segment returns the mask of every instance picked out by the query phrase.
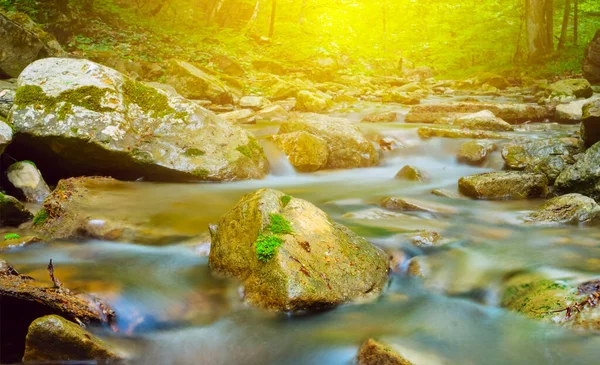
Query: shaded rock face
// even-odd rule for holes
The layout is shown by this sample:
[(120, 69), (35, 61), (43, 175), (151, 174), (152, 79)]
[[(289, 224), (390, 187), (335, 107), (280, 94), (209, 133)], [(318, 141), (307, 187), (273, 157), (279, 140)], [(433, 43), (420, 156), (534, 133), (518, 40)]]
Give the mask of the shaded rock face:
[(362, 344), (359, 350), (357, 360), (357, 365), (412, 365), (412, 363), (403, 357), (389, 346), (375, 340), (369, 339)]
[(62, 56), (66, 54), (53, 36), (45, 32), (40, 28), (28, 17), (21, 13), (10, 13), (0, 11), (0, 76), (18, 77), (21, 72), (31, 63), (41, 58)]
[(590, 83), (595, 84), (600, 84), (600, 30), (598, 30), (595, 35), (593, 39), (587, 46), (585, 51), (585, 55), (583, 65), (583, 75)]
[(4, 121), (8, 118), (9, 112), (14, 102), (15, 95), (16, 91), (16, 83), (11, 81), (17, 81), (13, 79), (8, 81), (0, 80), (0, 122)]
[(471, 198), (482, 199), (519, 199), (545, 197), (548, 193), (548, 182), (546, 177), (542, 174), (508, 171), (494, 172), (475, 175), (460, 178), (458, 184), (460, 193)]
[(476, 113), (487, 110), (491, 112), (496, 116), (511, 124), (517, 124), (529, 121), (539, 122), (553, 117), (554, 111), (550, 108), (533, 104), (503, 104), (483, 103), (462, 102), (458, 103), (450, 103), (428, 104), (414, 106), (404, 119), (408, 123), (432, 123), (443, 118), (448, 117), (448, 113), (464, 114)]
[(299, 131), (290, 133), (274, 135), (273, 139), (277, 145), (286, 155), (289, 161), (296, 170), (302, 172), (313, 172), (326, 167), (329, 156), (329, 149), (326, 141), (322, 138), (304, 131)]
[(212, 230), (212, 245), (209, 258), (210, 267), (214, 273), (237, 277), (243, 282), (245, 296), (248, 301), (261, 307), (277, 310), (292, 311), (331, 307), (354, 299), (375, 296), (381, 291), (387, 279), (388, 259), (383, 252), (345, 227), (332, 221), (323, 211), (306, 201), (290, 197), (278, 191), (267, 189), (262, 189), (244, 196), (233, 209), (221, 219), (216, 229)]
[(0, 226), (17, 226), (33, 218), (33, 215), (26, 209), (24, 205), (15, 198), (11, 196), (0, 193)]
[(594, 199), (600, 202), (600, 164), (597, 162), (600, 161), (600, 142), (595, 144), (591, 147), (578, 159), (576, 163), (565, 169), (557, 178), (554, 185), (555, 190), (558, 194), (579, 193)]
[[(11, 155), (22, 160), (36, 160), (46, 177), (54, 175), (59, 177), (104, 174), (124, 179), (136, 179), (142, 176), (151, 180), (234, 180), (264, 177), (268, 167), (262, 148), (250, 134), (212, 114), (195, 103), (136, 82), (111, 69), (86, 60), (49, 58), (37, 61), (24, 70), (19, 79), (15, 104), (10, 119), (17, 132), (15, 140), (11, 147)], [(52, 166), (52, 170), (45, 171), (44, 166)]]
[(233, 104), (233, 97), (231, 92), (224, 83), (196, 67), (184, 61), (172, 60), (166, 72), (167, 83), (175, 88), (179, 94), (188, 99), (206, 99), (218, 104)]
[(575, 163), (575, 156), (583, 152), (584, 147), (580, 139), (567, 137), (565, 138), (559, 138), (540, 140), (532, 140), (505, 144), (502, 149), (502, 156), (508, 169), (519, 170), (544, 174), (552, 184), (560, 174), (565, 169)]
[(557, 323), (566, 328), (577, 328), (596, 331), (600, 329), (600, 307), (583, 306), (580, 313), (573, 309), (571, 316), (567, 316), (566, 308), (584, 300), (592, 293), (588, 288), (596, 286), (600, 283), (596, 282), (590, 282), (578, 283), (568, 279), (560, 280), (548, 278), (541, 274), (534, 273), (517, 275), (504, 284), (505, 289), (501, 301), (501, 305), (506, 308), (520, 313), (528, 317), (553, 323)]
[(555, 118), (556, 122), (560, 123), (569, 124), (574, 124), (582, 121), (583, 117), (583, 110), (588, 104), (600, 101), (600, 96), (595, 96), (588, 99), (577, 100), (566, 104), (557, 105), (556, 110)]
[(282, 124), (279, 130), (279, 134), (282, 134), (303, 131), (321, 138), (327, 142), (329, 152), (329, 156), (325, 167), (331, 169), (366, 167), (377, 165), (379, 162), (379, 155), (372, 143), (361, 133), (357, 126), (347, 120), (340, 118), (334, 118), (316, 114), (301, 114), (295, 119)]
[(103, 197), (97, 192), (108, 189), (120, 189), (127, 191), (128, 183), (121, 182), (111, 178), (93, 177), (84, 177), (61, 180), (54, 191), (44, 202), (41, 209), (35, 217), (33, 228), (40, 236), (51, 239), (86, 237), (114, 241), (121, 241), (150, 244), (158, 244), (179, 241), (191, 237), (183, 235), (174, 228), (159, 227), (147, 219), (132, 217), (124, 217), (115, 212), (107, 213), (105, 211), (93, 209)]
[(589, 147), (600, 141), (600, 97), (598, 99), (584, 105), (582, 109), (582, 116), (581, 135), (584, 141), (586, 146)]
[(12, 185), (23, 193), (28, 202), (42, 203), (50, 193), (50, 189), (44, 180), (40, 172), (32, 162), (28, 161), (22, 161), (12, 164), (7, 171), (7, 176)]
[(5, 261), (0, 260), (0, 301), (2, 305), (2, 313), (0, 320), (3, 336), (0, 337), (0, 363), (13, 363), (21, 361), (24, 352), (26, 335), (29, 326), (35, 319), (44, 316), (55, 314), (84, 325), (108, 323), (114, 320), (114, 312), (97, 298), (87, 295), (71, 293), (68, 289), (52, 287), (52, 282), (41, 283), (25, 275), (21, 275)]
[(11, 127), (7, 124), (0, 120), (0, 155), (2, 154), (8, 145), (12, 142), (13, 136), (13, 131)]
[(25, 352), (23, 358), (23, 362), (44, 361), (94, 360), (111, 360), (120, 359), (121, 357), (118, 353), (110, 349), (103, 341), (87, 332), (77, 324), (56, 315), (50, 315), (39, 318), (32, 322), (29, 327), (26, 339)]
[(579, 194), (573, 193), (554, 198), (545, 203), (539, 210), (531, 214), (528, 218), (529, 221), (543, 223), (580, 224), (588, 224), (600, 222), (600, 207), (593, 199)]

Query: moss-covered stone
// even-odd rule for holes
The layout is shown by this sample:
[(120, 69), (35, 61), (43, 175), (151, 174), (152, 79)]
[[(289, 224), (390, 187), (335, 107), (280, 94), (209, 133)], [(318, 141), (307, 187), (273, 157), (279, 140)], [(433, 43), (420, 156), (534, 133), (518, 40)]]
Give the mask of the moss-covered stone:
[(483, 164), (487, 158), (488, 154), (496, 150), (497, 146), (495, 144), (475, 141), (470, 141), (462, 144), (457, 154), (457, 158), (458, 162), (476, 166)]
[(557, 194), (578, 193), (587, 196), (597, 201), (600, 201), (600, 166), (597, 161), (600, 161), (600, 141), (587, 150), (574, 164), (564, 169), (556, 179), (554, 186)]
[(120, 354), (98, 338), (86, 331), (77, 324), (56, 315), (51, 315), (39, 318), (32, 322), (27, 333), (25, 353), (23, 358), (23, 362), (48, 361), (114, 360), (123, 358)]
[(177, 112), (170, 105), (167, 95), (158, 92), (157, 89), (153, 88), (127, 78), (123, 85), (123, 90), (124, 96), (128, 102), (136, 104), (145, 111), (150, 113), (153, 117), (160, 118), (170, 114), (174, 114)]
[(436, 103), (419, 105), (413, 106), (408, 114), (405, 118), (405, 122), (410, 123), (433, 123), (441, 119), (446, 118), (454, 114), (457, 116), (485, 111), (489, 111), (499, 118), (511, 124), (517, 124), (529, 121), (534, 122), (540, 122), (554, 117), (554, 111), (550, 108), (534, 104), (519, 104), (509, 103), (505, 104), (497, 103), (467, 102), (459, 102), (455, 103)]
[(471, 198), (482, 199), (520, 199), (544, 197), (548, 194), (548, 181), (545, 175), (541, 174), (530, 173), (509, 171), (496, 172), (486, 173), (460, 178), (458, 184), (460, 193)]
[(272, 138), (280, 149), (284, 152), (292, 166), (298, 171), (303, 172), (313, 172), (326, 167), (329, 156), (329, 148), (326, 141), (322, 138), (304, 131), (288, 133), (283, 134), (273, 135)]
[(581, 224), (590, 224), (600, 222), (600, 206), (592, 199), (580, 194), (573, 193), (554, 198), (545, 203), (539, 210), (531, 214), (528, 218), (529, 221), (544, 223)]
[(460, 138), (483, 139), (500, 139), (505, 138), (500, 134), (495, 132), (480, 130), (474, 130), (453, 128), (433, 127), (422, 127), (418, 129), (418, 135), (423, 139), (428, 139), (436, 137), (447, 138)]
[(11, 196), (4, 194), (0, 192), (0, 226), (17, 226), (33, 218), (33, 215), (26, 209), (24, 205), (15, 198)]
[(212, 245), (208, 262), (213, 272), (238, 278), (244, 282), (246, 299), (256, 305), (270, 309), (290, 311), (329, 307), (357, 298), (377, 295), (386, 281), (388, 265), (386, 255), (381, 251), (343, 226), (331, 221), (327, 215), (313, 205), (301, 199), (293, 198), (284, 206), (282, 199), (286, 195), (275, 190), (263, 189), (244, 196), (233, 209), (221, 219), (216, 229), (212, 230)]
[(593, 95), (593, 91), (591, 85), (587, 80), (583, 79), (566, 79), (564, 80), (560, 80), (548, 86), (545, 92), (545, 96), (547, 100), (560, 100), (565, 97), (580, 98), (588, 98)]
[(166, 77), (167, 83), (175, 88), (179, 94), (190, 99), (207, 99), (218, 104), (231, 104), (234, 100), (231, 92), (226, 85), (215, 77), (210, 75), (198, 68), (184, 61), (170, 60), (168, 68), (166, 72)]
[(369, 339), (361, 345), (358, 353), (357, 362), (358, 365), (412, 365), (413, 363), (406, 359), (388, 345), (373, 339)]

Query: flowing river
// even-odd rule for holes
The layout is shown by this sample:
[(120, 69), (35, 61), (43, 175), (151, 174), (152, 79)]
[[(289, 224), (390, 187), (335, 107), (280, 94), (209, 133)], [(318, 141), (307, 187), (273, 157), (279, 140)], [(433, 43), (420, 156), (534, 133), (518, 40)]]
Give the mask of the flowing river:
[[(404, 124), (402, 120), (409, 108), (365, 103), (331, 113), (356, 121), (369, 112), (393, 110), (401, 114), (397, 123), (360, 125), (366, 134), (375, 133), (398, 140), (399, 148), (385, 153), (382, 165), (373, 168), (320, 172), (309, 174), (295, 173), (282, 154), (263, 140), (273, 171), (266, 180), (216, 184), (168, 184), (133, 182), (104, 191), (90, 192), (102, 197), (88, 210), (119, 217), (150, 222), (154, 227), (197, 238), (146, 245), (91, 240), (83, 242), (60, 241), (3, 252), (2, 257), (23, 273), (48, 282), (47, 263), (52, 257), (58, 278), (71, 290), (94, 293), (110, 304), (118, 314), (119, 334), (97, 327), (93, 332), (129, 351), (135, 364), (352, 364), (362, 341), (372, 337), (384, 340), (416, 364), (597, 364), (600, 357), (600, 337), (529, 319), (499, 307), (503, 281), (515, 273), (537, 270), (557, 278), (593, 279), (600, 271), (600, 228), (532, 225), (524, 223), (524, 217), (542, 204), (544, 200), (480, 201), (439, 197), (430, 193), (434, 189), (456, 190), (460, 176), (502, 169), (503, 161), (498, 151), (480, 168), (456, 163), (456, 153), (462, 140), (434, 138), (423, 142), (416, 134), (417, 125)], [(211, 276), (206, 255), (209, 249), (208, 224), (215, 223), (245, 194), (265, 186), (314, 203), (336, 220), (395, 256), (396, 267), (383, 294), (376, 301), (348, 304), (325, 312), (302, 315), (275, 314), (251, 307), (242, 301), (239, 283)], [(393, 213), (379, 208), (379, 201), (391, 195), (448, 207), (448, 213)], [(548, 124), (521, 125), (512, 134), (544, 137), (573, 135), (579, 126)], [(440, 233), (446, 244), (423, 248), (411, 244), (409, 233), (424, 230)], [(395, 173), (405, 165), (414, 165), (431, 177), (427, 184), (394, 180)], [(407, 259), (414, 256), (426, 256), (430, 272), (425, 279), (406, 275)], [(258, 137), (276, 132), (277, 124), (260, 124), (249, 127)]]

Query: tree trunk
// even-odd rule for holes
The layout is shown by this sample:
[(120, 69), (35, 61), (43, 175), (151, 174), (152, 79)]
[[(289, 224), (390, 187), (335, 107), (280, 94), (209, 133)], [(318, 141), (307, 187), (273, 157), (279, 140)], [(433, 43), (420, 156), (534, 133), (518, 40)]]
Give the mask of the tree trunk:
[(383, 46), (382, 48), (384, 53), (386, 53), (387, 47), (386, 49), (387, 41), (387, 0), (383, 0), (382, 7), (382, 17), (383, 37)]
[(272, 38), (274, 34), (275, 18), (276, 14), (276, 10), (277, 0), (272, 0), (272, 7), (270, 23), (269, 34), (269, 38)]
[(579, 23), (578, 18), (578, 0), (574, 0), (574, 37), (573, 42), (575, 46), (578, 44), (578, 27)]
[(162, 9), (167, 2), (167, 0), (162, 0), (150, 13), (151, 16), (154, 17), (159, 14)]
[(304, 20), (304, 14), (306, 6), (307, 0), (302, 0), (301, 8), (299, 18), (299, 24), (302, 24)]
[(558, 49), (560, 50), (564, 49), (565, 43), (566, 43), (566, 39), (570, 14), (570, 7), (571, 3), (570, 0), (565, 0), (565, 4), (563, 16), (563, 20), (561, 29), (561, 33), (558, 45)]
[(533, 63), (538, 61), (551, 53), (553, 49), (552, 28), (552, 0), (526, 0), (526, 21), (528, 48), (528, 56), (529, 62)]

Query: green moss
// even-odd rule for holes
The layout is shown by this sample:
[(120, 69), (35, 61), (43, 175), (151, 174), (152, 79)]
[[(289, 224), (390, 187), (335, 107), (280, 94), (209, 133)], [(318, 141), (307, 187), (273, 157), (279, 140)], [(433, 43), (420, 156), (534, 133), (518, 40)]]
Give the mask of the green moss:
[(160, 118), (170, 114), (176, 114), (175, 118), (182, 119), (188, 114), (184, 113), (178, 113), (169, 105), (167, 96), (159, 92), (155, 89), (127, 78), (123, 86), (123, 91), (127, 102), (136, 104), (146, 112), (150, 112), (152, 117)]
[(5, 195), (1, 192), (0, 193), (0, 203), (2, 203), (6, 201), (7, 200)]
[(264, 262), (268, 261), (275, 256), (278, 247), (282, 246), (283, 240), (276, 236), (269, 236), (259, 235), (255, 244), (256, 251), (257, 257), (260, 261)]
[(243, 155), (251, 159), (253, 158), (252, 152), (248, 145), (240, 145), (235, 149)]
[(284, 218), (281, 214), (276, 214), (272, 213), (270, 216), (270, 225), (265, 228), (275, 234), (291, 234), (292, 230), (290, 226), (290, 222)]
[(57, 109), (58, 104), (64, 102), (65, 104), (58, 112), (58, 119), (66, 117), (68, 110), (74, 105), (82, 107), (86, 109), (98, 112), (108, 112), (113, 110), (102, 106), (102, 101), (108, 92), (108, 89), (103, 89), (93, 86), (86, 86), (72, 90), (65, 91), (56, 97), (47, 96), (42, 88), (36, 85), (25, 85), (17, 89), (15, 97), (15, 104), (18, 107), (24, 107), (30, 105), (36, 105), (43, 106), (46, 112), (51, 112)]
[(258, 161), (263, 153), (263, 149), (261, 145), (253, 138), (249, 138), (249, 142), (245, 145), (241, 145), (236, 148), (236, 150), (245, 156), (254, 161)]
[(15, 233), (11, 233), (4, 235), (4, 240), (10, 240), (17, 239), (21, 238), (21, 236)]
[(46, 221), (49, 216), (49, 215), (48, 211), (44, 208), (42, 208), (35, 216), (33, 220), (33, 224), (37, 226), (42, 224)]
[(191, 157), (193, 157), (202, 156), (206, 154), (205, 152), (199, 149), (195, 148), (187, 148), (184, 153), (184, 155)]
[(284, 208), (288, 205), (292, 198), (292, 197), (288, 195), (283, 195), (280, 200)]
[(72, 105), (69, 103), (65, 103), (60, 109), (57, 116), (59, 121), (62, 121), (66, 119), (68, 115), (73, 114), (73, 112)]
[(204, 179), (208, 178), (210, 174), (210, 171), (204, 168), (198, 168), (193, 171), (193, 175), (197, 176)]
[(37, 169), (37, 167), (35, 163), (33, 161), (29, 160), (24, 160), (20, 162), (31, 164), (29, 165), (31, 165)]

